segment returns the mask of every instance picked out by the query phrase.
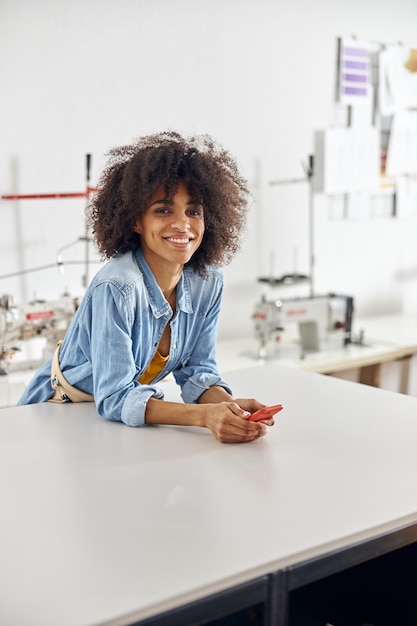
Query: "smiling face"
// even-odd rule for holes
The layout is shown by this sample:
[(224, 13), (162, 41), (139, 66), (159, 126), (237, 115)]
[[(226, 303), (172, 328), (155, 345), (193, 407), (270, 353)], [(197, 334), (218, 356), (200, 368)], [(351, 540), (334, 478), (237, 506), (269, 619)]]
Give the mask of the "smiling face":
[(192, 198), (185, 183), (180, 180), (175, 193), (171, 198), (167, 197), (164, 187), (159, 187), (151, 198), (147, 211), (137, 219), (132, 230), (140, 235), (141, 247), (146, 260), (154, 272), (166, 271), (171, 267), (175, 272), (182, 268), (184, 264), (188, 262), (201, 243), (204, 232), (204, 214), (201, 202)]

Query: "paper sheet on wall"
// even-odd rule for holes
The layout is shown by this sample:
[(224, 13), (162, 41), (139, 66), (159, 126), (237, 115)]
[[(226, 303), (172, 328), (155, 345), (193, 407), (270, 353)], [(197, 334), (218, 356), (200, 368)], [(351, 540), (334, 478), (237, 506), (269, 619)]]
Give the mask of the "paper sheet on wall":
[(344, 104), (353, 105), (372, 99), (371, 84), (371, 58), (370, 54), (373, 47), (370, 43), (350, 38), (340, 38), (338, 42), (339, 46), (338, 81), (338, 101)]
[(417, 106), (417, 46), (391, 45), (384, 48), (379, 54), (378, 73), (379, 77), (378, 82), (378, 97), (379, 109), (381, 116), (389, 116)]
[(362, 193), (351, 193), (346, 195), (345, 199), (344, 216), (347, 219), (351, 221), (363, 221), (364, 219), (369, 217), (370, 208), (369, 201), (369, 195)]
[(386, 174), (389, 176), (397, 176), (403, 174), (417, 174), (417, 111), (402, 111), (394, 114), (389, 137), (386, 161)]
[(400, 219), (413, 217), (414, 212), (414, 208), (417, 204), (417, 187), (415, 182), (409, 177), (405, 175), (397, 176), (395, 191), (395, 216)]
[(379, 133), (375, 127), (366, 127), (351, 128), (337, 127), (327, 129), (323, 131), (315, 131), (315, 157), (316, 161), (314, 185), (315, 191), (330, 194), (340, 194), (358, 192), (373, 192), (379, 187), (380, 161)]

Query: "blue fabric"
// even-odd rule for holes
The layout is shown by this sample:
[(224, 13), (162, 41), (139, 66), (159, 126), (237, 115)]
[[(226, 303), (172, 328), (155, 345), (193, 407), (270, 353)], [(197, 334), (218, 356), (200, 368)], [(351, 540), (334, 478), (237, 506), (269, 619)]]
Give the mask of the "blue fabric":
[[(68, 329), (60, 351), (60, 365), (66, 380), (78, 389), (94, 396), (98, 412), (104, 418), (123, 422), (131, 426), (142, 426), (145, 422), (146, 403), (151, 396), (163, 399), (163, 391), (155, 384), (172, 372), (180, 387), (183, 401), (194, 404), (205, 390), (214, 385), (224, 386), (230, 393), (230, 388), (218, 373), (216, 362), (217, 327), (223, 287), (223, 275), (219, 268), (210, 268), (205, 279), (186, 267), (177, 286), (177, 309), (174, 313), (159, 287), (140, 249), (135, 252), (118, 255), (107, 262), (94, 277)], [(18, 403), (20, 405), (44, 402), (52, 397), (53, 391), (50, 383), (51, 357), (35, 374)], [(171, 327), (171, 342), (169, 358), (164, 368), (150, 385), (142, 385), (136, 381), (147, 368), (158, 346), (167, 322)]]

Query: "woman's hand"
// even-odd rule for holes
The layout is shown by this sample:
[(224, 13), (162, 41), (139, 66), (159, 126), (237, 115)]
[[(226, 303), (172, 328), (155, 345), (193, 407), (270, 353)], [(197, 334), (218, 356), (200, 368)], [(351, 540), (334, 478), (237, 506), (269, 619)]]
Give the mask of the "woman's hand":
[(234, 401), (222, 402), (215, 404), (205, 404), (205, 426), (210, 429), (214, 436), (222, 443), (235, 443), (252, 441), (267, 434), (268, 430), (267, 426), (272, 420), (268, 420), (264, 422), (252, 422), (247, 419), (253, 411), (264, 406), (253, 400), (236, 400)]
[[(241, 408), (248, 412), (253, 413), (258, 410), (266, 406), (255, 399), (236, 398), (235, 401)], [(268, 426), (273, 426), (275, 422), (273, 417), (271, 418), (258, 421)]]
[(257, 439), (267, 434), (269, 426), (274, 425), (274, 418), (253, 422), (248, 419), (251, 414), (265, 405), (254, 399), (235, 399), (224, 389), (220, 387), (209, 387), (200, 397), (197, 405), (163, 401), (152, 397), (148, 400), (145, 417), (148, 424), (164, 424), (207, 427), (221, 443), (230, 443), (249, 442)]

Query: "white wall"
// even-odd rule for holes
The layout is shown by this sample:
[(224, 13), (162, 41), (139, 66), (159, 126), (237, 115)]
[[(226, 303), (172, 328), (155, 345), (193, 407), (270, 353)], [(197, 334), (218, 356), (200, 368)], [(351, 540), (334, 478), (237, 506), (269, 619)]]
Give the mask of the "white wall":
[[(43, 0), (0, 0), (0, 194), (85, 190), (85, 153), (92, 153), (92, 183), (96, 182), (108, 149), (146, 133), (172, 128), (187, 132), (210, 132), (236, 155), (253, 188), (254, 200), (243, 249), (226, 270), (226, 288), (219, 336), (228, 337), (251, 332), (251, 310), (263, 289), (256, 279), (272, 270), (278, 275), (292, 271), (308, 272), (308, 196), (306, 184), (272, 187), (269, 181), (303, 177), (302, 163), (313, 150), (313, 131), (333, 124), (340, 113), (334, 102), (337, 37), (353, 35), (374, 41), (416, 41), (417, 3), (411, 0)], [(417, 217), (399, 221), (385, 216), (354, 223), (332, 218), (335, 209), (324, 196), (315, 196), (315, 291), (333, 291), (355, 295), (357, 315), (384, 312), (417, 311)], [(84, 200), (36, 200), (0, 202), (0, 275), (56, 263), (57, 250), (84, 235), (83, 214)], [(56, 298), (67, 288), (74, 296), (82, 293), (83, 264), (67, 266), (62, 276), (55, 268), (0, 280), (0, 293), (12, 293), (18, 303), (37, 298)], [(64, 260), (84, 260), (84, 245), (78, 244), (64, 253)]]

